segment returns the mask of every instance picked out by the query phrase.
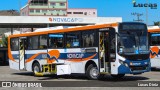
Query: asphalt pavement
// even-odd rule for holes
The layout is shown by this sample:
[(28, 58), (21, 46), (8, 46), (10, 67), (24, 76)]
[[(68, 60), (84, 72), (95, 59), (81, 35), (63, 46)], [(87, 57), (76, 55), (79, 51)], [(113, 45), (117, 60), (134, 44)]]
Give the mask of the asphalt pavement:
[[(83, 75), (78, 75), (80, 76), (74, 75), (68, 75), (60, 76), (52, 75), (48, 75), (41, 77), (35, 77), (32, 72), (21, 71), (10, 69), (9, 66), (0, 66), (0, 81), (3, 82), (5, 81), (17, 83), (21, 82), (22, 83), (42, 83), (42, 87), (38, 89), (43, 90), (45, 86), (47, 89), (44, 90), (50, 89), (49, 88), (53, 89), (54, 86), (54, 90), (62, 90), (60, 89), (70, 90), (74, 89), (79, 90), (88, 90), (93, 89), (106, 90), (114, 90), (113, 88), (120, 90), (120, 89), (125, 90), (131, 89), (132, 90), (132, 88), (137, 88), (137, 90), (142, 90), (142, 88), (150, 88), (149, 90), (154, 89), (160, 89), (160, 70), (157, 70), (141, 74), (137, 75), (127, 75), (124, 77), (120, 79), (116, 79), (111, 77), (110, 75), (106, 75), (104, 79), (98, 80), (89, 80)], [(140, 86), (141, 84), (144, 85), (148, 84), (149, 85), (150, 83), (154, 85), (158, 84), (158, 86)], [(1, 89), (7, 89), (5, 88), (0, 88)], [(12, 88), (12, 89), (16, 89), (17, 90), (16, 88)], [(148, 89), (144, 89), (146, 90)]]

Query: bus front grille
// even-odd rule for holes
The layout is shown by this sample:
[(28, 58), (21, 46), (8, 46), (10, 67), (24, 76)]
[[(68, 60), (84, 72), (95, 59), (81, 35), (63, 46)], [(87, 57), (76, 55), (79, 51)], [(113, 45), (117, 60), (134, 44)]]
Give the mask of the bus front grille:
[(147, 68), (147, 66), (130, 66), (132, 72), (133, 71), (142, 70), (146, 70)]

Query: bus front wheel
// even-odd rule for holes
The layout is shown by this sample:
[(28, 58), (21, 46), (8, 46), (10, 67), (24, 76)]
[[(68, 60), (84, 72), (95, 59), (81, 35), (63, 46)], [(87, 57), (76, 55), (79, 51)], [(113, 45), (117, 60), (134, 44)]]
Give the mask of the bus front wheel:
[(97, 80), (99, 76), (99, 71), (97, 67), (92, 64), (88, 66), (86, 73), (87, 77), (92, 80)]
[(35, 74), (41, 72), (41, 71), (39, 63), (34, 63), (32, 69), (32, 70), (34, 74), (35, 77), (37, 75)]
[(125, 74), (118, 74), (116, 75), (112, 74), (111, 76), (114, 78), (118, 78), (116, 79), (121, 78), (125, 76)]

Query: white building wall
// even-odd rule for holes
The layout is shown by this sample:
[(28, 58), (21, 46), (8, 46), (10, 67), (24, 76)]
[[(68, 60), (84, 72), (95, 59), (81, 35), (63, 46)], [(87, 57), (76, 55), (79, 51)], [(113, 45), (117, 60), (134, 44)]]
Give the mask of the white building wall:
[(53, 24), (65, 25), (69, 25), (73, 24), (71, 25), (86, 24), (94, 24), (111, 23), (122, 22), (122, 17), (60, 17), (44, 16), (46, 17), (42, 16), (35, 16), (37, 17), (29, 16), (0, 16), (0, 24), (3, 24), (1, 25), (6, 24), (10, 25), (12, 24), (25, 25), (29, 24), (27, 25), (33, 25), (37, 24), (35, 25), (44, 24), (50, 24), (55, 25)]
[(28, 6), (28, 4), (26, 5), (25, 6), (21, 8), (20, 12), (20, 16), (28, 16), (29, 11)]
[(75, 9), (77, 8), (68, 8), (67, 12), (67, 16), (70, 17), (97, 17), (97, 9), (91, 9), (79, 8)]

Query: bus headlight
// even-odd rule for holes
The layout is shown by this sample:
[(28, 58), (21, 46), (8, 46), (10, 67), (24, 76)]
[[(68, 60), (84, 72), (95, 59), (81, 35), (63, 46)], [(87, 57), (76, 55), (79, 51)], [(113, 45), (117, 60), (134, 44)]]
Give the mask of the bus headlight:
[(120, 60), (119, 61), (120, 64), (124, 64), (124, 61)]
[(119, 63), (126, 66), (127, 68), (128, 66), (129, 65), (125, 62), (121, 60), (119, 60)]
[(149, 62), (145, 62), (143, 63), (147, 65), (148, 63)]
[(128, 67), (128, 64), (127, 63), (123, 64), (127, 67)]

